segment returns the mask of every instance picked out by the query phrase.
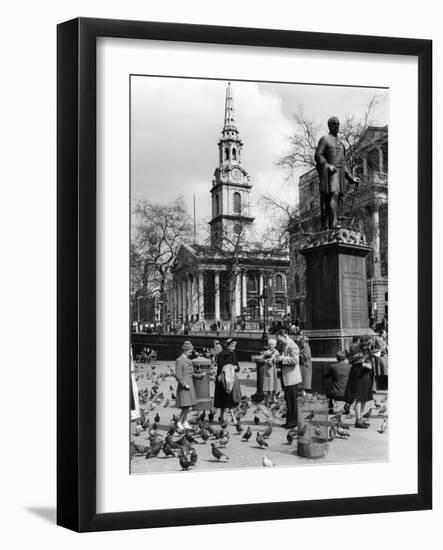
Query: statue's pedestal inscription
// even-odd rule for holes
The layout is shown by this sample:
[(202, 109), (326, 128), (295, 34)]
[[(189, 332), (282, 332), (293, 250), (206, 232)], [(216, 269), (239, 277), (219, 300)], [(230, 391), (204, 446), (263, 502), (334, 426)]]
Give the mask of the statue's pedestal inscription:
[(372, 250), (366, 243), (364, 236), (358, 232), (340, 228), (336, 228), (312, 235), (309, 242), (301, 252), (305, 257), (307, 266), (306, 276), (307, 286), (306, 307), (307, 315), (306, 332), (310, 339), (313, 354), (318, 357), (334, 357), (337, 349), (347, 349), (353, 336), (372, 333), (368, 326), (368, 302), (366, 276), (366, 256)]

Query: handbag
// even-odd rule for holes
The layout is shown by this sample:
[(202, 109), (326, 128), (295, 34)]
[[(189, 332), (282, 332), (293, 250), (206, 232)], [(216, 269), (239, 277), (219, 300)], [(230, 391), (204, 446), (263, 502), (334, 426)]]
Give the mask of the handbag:
[(226, 393), (231, 393), (233, 388), (235, 376), (235, 366), (231, 364), (227, 364), (223, 366), (221, 374), (221, 379), (223, 387)]

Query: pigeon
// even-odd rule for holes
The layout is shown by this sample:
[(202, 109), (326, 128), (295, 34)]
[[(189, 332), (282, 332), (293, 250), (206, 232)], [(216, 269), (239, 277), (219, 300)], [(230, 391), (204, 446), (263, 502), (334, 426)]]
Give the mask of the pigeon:
[(328, 436), (328, 440), (331, 441), (335, 438), (336, 434), (336, 429), (334, 425), (332, 425), (329, 427)]
[(268, 447), (268, 443), (265, 440), (260, 432), (257, 432), (256, 439), (257, 442), (259, 446), (263, 448), (264, 447)]
[(288, 431), (286, 437), (287, 441), (289, 445), (293, 443), (294, 437), (292, 433)]
[(228, 431), (225, 436), (219, 440), (219, 447), (225, 447), (229, 441), (229, 436), (230, 438)]
[(140, 435), (140, 434), (143, 430), (143, 428), (140, 424), (136, 424), (135, 429), (136, 427), (136, 434), (134, 435)]
[(206, 410), (203, 410), (201, 414), (198, 416), (198, 420), (203, 422), (205, 420), (206, 414)]
[(305, 420), (313, 421), (311, 420), (314, 418), (315, 414), (314, 410), (310, 410), (312, 411), (305, 417)]
[(176, 400), (176, 394), (172, 392), (171, 394), (171, 398), (172, 400)]
[(254, 419), (254, 422), (256, 425), (260, 423), (260, 420), (258, 416), (256, 415), (255, 414), (253, 421)]
[(180, 465), (182, 468), (182, 470), (187, 470), (190, 468), (191, 464), (190, 459), (189, 461), (184, 453), (181, 453), (179, 457), (179, 461)]
[(212, 454), (219, 462), (222, 457), (223, 457), (229, 460), (229, 457), (228, 457), (221, 452), (219, 448), (216, 447), (214, 443), (211, 443), (212, 450)]
[(207, 430), (203, 429), (201, 433), (201, 438), (204, 443), (209, 439), (209, 434)]
[(249, 425), (246, 431), (243, 435), (242, 437), (242, 441), (247, 441), (251, 438), (252, 434), (252, 431)]
[(336, 435), (342, 438), (346, 438), (350, 437), (350, 435), (349, 431), (345, 430), (342, 428), (338, 426), (337, 425), (336, 431)]
[(242, 432), (243, 428), (241, 424), (240, 420), (238, 420), (235, 427), (236, 427), (236, 431), (239, 435)]
[(332, 416), (330, 420), (340, 422), (343, 414), (343, 412), (341, 411), (339, 412), (333, 416)]
[(190, 454), (190, 459), (189, 457), (190, 465), (193, 466), (197, 463), (198, 457), (197, 451), (193, 448), (192, 447)]
[(160, 421), (160, 417), (158, 413), (158, 411), (154, 418), (154, 421), (157, 423), (161, 422)]
[(213, 422), (214, 418), (214, 412), (211, 410), (208, 415), (208, 418), (209, 422)]
[(271, 467), (276, 465), (267, 457), (263, 455), (262, 463), (264, 467)]
[(166, 442), (165, 442), (162, 447), (163, 453), (166, 455), (164, 456), (171, 457), (169, 456), (175, 457), (175, 455), (169, 444)]
[(149, 426), (150, 422), (149, 418), (143, 415), (142, 414), (141, 420), (141, 424), (143, 429), (146, 430)]
[(385, 404), (379, 409), (378, 414), (378, 416), (382, 416), (386, 413), (387, 409), (387, 405)]
[(386, 419), (383, 419), (382, 423), (379, 430), (379, 434), (380, 432), (381, 434), (385, 432), (387, 428), (387, 423)]
[(188, 442), (192, 444), (198, 444), (198, 441), (188, 432), (186, 432), (185, 437)]
[(298, 430), (298, 435), (299, 437), (303, 437), (306, 432), (307, 428), (307, 424), (305, 424), (300, 428)]
[(169, 406), (170, 404), (170, 400), (168, 399), (167, 398), (164, 404), (164, 406), (165, 408)]
[(154, 444), (147, 452), (145, 456), (145, 459), (154, 458), (152, 457), (157, 457), (159, 453), (163, 446), (163, 442), (161, 439), (160, 441)]
[(271, 434), (273, 429), (272, 424), (273, 423), (270, 423), (268, 428), (263, 433), (263, 438), (267, 439), (268, 438), (269, 438)]

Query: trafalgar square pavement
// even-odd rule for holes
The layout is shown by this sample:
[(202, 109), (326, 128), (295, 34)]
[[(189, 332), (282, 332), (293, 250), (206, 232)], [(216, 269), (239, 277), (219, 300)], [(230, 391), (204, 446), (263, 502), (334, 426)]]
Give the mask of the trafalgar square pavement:
[[(197, 463), (190, 469), (194, 471), (219, 470), (262, 467), (264, 455), (277, 466), (299, 466), (320, 464), (332, 464), (386, 462), (389, 456), (389, 428), (383, 433), (379, 432), (383, 419), (378, 413), (378, 409), (373, 408), (369, 429), (354, 428), (355, 417), (351, 408), (351, 414), (342, 418), (343, 422), (349, 425), (349, 437), (345, 439), (337, 438), (330, 442), (328, 452), (325, 457), (313, 459), (297, 456), (297, 439), (290, 444), (286, 440), (287, 432), (282, 426), (285, 418), (278, 418), (273, 423), (272, 433), (267, 441), (269, 448), (261, 449), (256, 441), (256, 432), (265, 430), (268, 426), (268, 419), (262, 411), (256, 411), (257, 406), (251, 402), (246, 414), (241, 420), (244, 433), (250, 425), (253, 435), (246, 443), (231, 422), (227, 429), (230, 434), (229, 441), (221, 451), (229, 457), (229, 461), (223, 459), (219, 461), (212, 456), (210, 442), (219, 443), (211, 438), (205, 443), (194, 444), (198, 457)], [(163, 399), (156, 399), (157, 403), (148, 400), (140, 405), (145, 409), (152, 428), (156, 415), (160, 416), (157, 433), (164, 438), (174, 414), (178, 416), (180, 412), (171, 396), (176, 393), (177, 382), (173, 375), (175, 363), (171, 361), (158, 361), (153, 363), (135, 364), (135, 376), (139, 390), (151, 389), (156, 379), (158, 386), (157, 394), (163, 394)], [(177, 457), (166, 457), (161, 450), (157, 457), (146, 459), (143, 454), (133, 456), (131, 460), (131, 474), (144, 474), (182, 471)], [(250, 397), (256, 391), (255, 362), (240, 362), (239, 377), (243, 396)], [(149, 429), (141, 432), (137, 437), (133, 432), (130, 438), (140, 447), (149, 446)], [(387, 393), (376, 394), (377, 401), (387, 406)], [(214, 418), (213, 428), (218, 429), (217, 417)], [(190, 411), (188, 418), (201, 413)], [(210, 389), (213, 396), (214, 383), (211, 379)], [(230, 414), (225, 414), (226, 420), (230, 420)], [(259, 423), (254, 422), (254, 417), (259, 418)]]

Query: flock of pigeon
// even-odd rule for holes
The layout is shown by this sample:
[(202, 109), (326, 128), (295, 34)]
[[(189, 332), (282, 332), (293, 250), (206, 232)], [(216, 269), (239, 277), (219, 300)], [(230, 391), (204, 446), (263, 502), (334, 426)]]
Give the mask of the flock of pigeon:
[[(164, 386), (167, 378), (174, 377), (173, 368), (162, 369), (157, 374), (155, 365), (147, 367), (139, 366), (145, 372), (137, 372), (136, 379), (139, 389), (140, 415), (136, 423), (135, 432), (131, 441), (131, 456), (144, 456), (146, 460), (163, 457), (177, 459), (180, 468), (185, 471), (196, 465), (199, 458), (197, 447), (203, 445), (210, 444), (213, 461), (222, 462), (229, 462), (229, 442), (231, 437), (228, 421), (222, 418), (214, 419), (214, 411), (197, 411), (188, 421), (191, 429), (178, 429), (178, 417), (174, 414), (160, 427), (161, 417), (167, 414), (161, 409), (168, 408), (175, 400), (175, 383), (169, 386), (169, 394), (165, 395), (166, 391), (160, 391), (160, 383)], [(286, 408), (283, 395), (278, 395), (270, 406), (252, 403), (250, 398), (243, 397), (238, 408), (238, 419), (234, 425), (233, 435), (240, 439), (242, 443), (255, 442), (257, 448), (264, 450), (269, 449), (269, 440), (273, 432), (274, 423), (285, 416)], [(329, 442), (336, 438), (346, 439), (350, 437), (349, 424), (342, 421), (343, 412), (339, 412), (327, 421), (327, 435)], [(313, 409), (309, 414), (304, 417), (305, 423), (300, 426), (286, 432), (286, 444), (291, 445), (295, 439), (303, 437), (308, 425), (316, 427), (315, 413)], [(254, 432), (249, 424), (246, 429), (241, 422), (251, 407), (255, 407), (253, 413), (253, 424), (265, 428)], [(387, 429), (385, 404), (378, 410), (382, 421), (379, 432), (383, 433)], [(270, 467), (275, 465), (265, 454), (262, 459), (263, 467)], [(212, 371), (209, 377), (214, 378), (216, 372)], [(153, 421), (148, 417), (155, 412)], [(246, 378), (251, 372), (243, 372)]]

